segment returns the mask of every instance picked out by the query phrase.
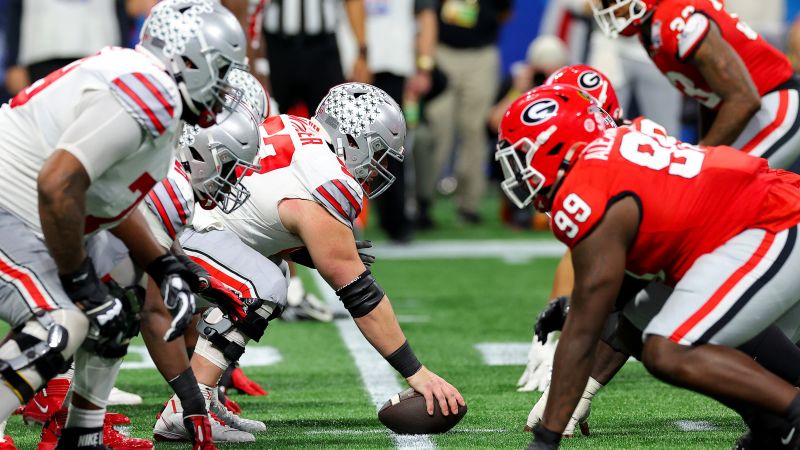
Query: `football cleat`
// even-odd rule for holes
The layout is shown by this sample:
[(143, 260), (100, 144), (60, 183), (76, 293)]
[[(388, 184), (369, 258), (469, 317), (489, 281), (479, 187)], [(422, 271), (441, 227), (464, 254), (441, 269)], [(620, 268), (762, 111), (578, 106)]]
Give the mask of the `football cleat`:
[(107, 404), (110, 406), (117, 405), (127, 405), (132, 406), (141, 404), (143, 401), (142, 397), (136, 394), (124, 391), (115, 387), (113, 387), (110, 393)]
[(288, 303), (280, 318), (287, 321), (294, 321), (307, 320), (325, 322), (331, 322), (334, 318), (334, 314), (332, 310), (315, 296), (315, 295), (305, 292), (296, 304)]
[[(168, 403), (159, 415), (153, 431), (153, 436), (156, 441), (191, 441), (192, 439), (184, 423), (182, 412), (176, 410), (172, 402)], [(230, 443), (238, 443), (255, 442), (255, 437), (250, 433), (236, 429), (225, 424), (211, 415), (210, 423), (211, 435), (214, 442), (219, 443), (227, 442)]]
[(0, 450), (18, 450), (14, 443), (13, 438), (10, 436), (0, 436)]
[(268, 392), (260, 386), (260, 384), (254, 381), (247, 376), (240, 367), (235, 367), (231, 373), (231, 387), (236, 389), (242, 393), (253, 396), (264, 396), (268, 395)]
[(233, 428), (250, 433), (256, 433), (265, 432), (267, 428), (264, 422), (243, 418), (232, 412), (222, 404), (218, 398), (211, 398), (210, 411), (215, 415), (223, 422), (227, 425)]
[[(117, 425), (130, 424), (130, 419), (121, 414), (115, 413), (108, 413), (105, 417), (103, 428), (103, 439), (105, 447), (114, 450), (152, 450), (154, 447), (151, 441), (144, 439), (128, 437), (118, 431), (113, 427)], [(43, 428), (40, 441), (36, 450), (55, 450), (57, 445), (67, 418), (67, 409), (62, 409), (52, 415)]]
[(65, 378), (54, 378), (49, 381), (44, 388), (37, 393), (22, 409), (23, 421), (29, 425), (34, 423), (39, 424), (43, 424), (62, 407), (71, 383), (69, 379)]

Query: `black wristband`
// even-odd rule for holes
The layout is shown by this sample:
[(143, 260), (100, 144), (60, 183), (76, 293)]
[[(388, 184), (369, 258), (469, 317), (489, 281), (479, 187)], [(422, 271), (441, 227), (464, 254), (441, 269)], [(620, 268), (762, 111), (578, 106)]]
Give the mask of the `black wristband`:
[(393, 368), (405, 378), (407, 378), (417, 373), (421, 369), (422, 365), (415, 355), (407, 340), (404, 344), (391, 354), (385, 358)]
[(77, 270), (68, 274), (58, 275), (65, 292), (70, 299), (74, 301), (84, 300), (93, 297), (98, 291), (105, 292), (104, 288), (101, 283), (95, 271), (91, 258), (87, 256), (81, 263)]
[(160, 286), (165, 278), (170, 274), (183, 272), (188, 269), (173, 255), (170, 253), (166, 253), (166, 254), (159, 256), (148, 264), (145, 269), (148, 275), (152, 277), (156, 284)]
[(554, 432), (546, 428), (540, 423), (534, 427), (533, 433), (535, 440), (547, 444), (552, 445), (557, 447), (561, 441), (562, 437), (561, 433)]

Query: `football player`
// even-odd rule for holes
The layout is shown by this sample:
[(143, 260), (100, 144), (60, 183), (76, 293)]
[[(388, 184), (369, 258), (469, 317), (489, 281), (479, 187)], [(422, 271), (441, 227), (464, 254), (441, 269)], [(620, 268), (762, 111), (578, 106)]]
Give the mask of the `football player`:
[(164, 178), (170, 168), (182, 119), (205, 127), (213, 123), (229, 87), (226, 79), (229, 70), (243, 64), (244, 33), (227, 10), (210, 2), (169, 0), (155, 7), (143, 31), (144, 46), (136, 50), (110, 48), (71, 64), (32, 84), (0, 109), (0, 161), (6, 187), (0, 195), (0, 221), (6, 232), (0, 242), (0, 317), (14, 328), (14, 336), (0, 348), (0, 419), (6, 419), (20, 404), (28, 401), (44, 382), (66, 368), (64, 363), (74, 354), (76, 368), (71, 408), (59, 446), (63, 448), (103, 448), (102, 427), (106, 400), (120, 364), (100, 356), (96, 350), (115, 342), (125, 335), (126, 314), (122, 301), (102, 286), (96, 273), (106, 273), (107, 260), (87, 257), (85, 242), (107, 228), (127, 246), (136, 262), (160, 285), (178, 335), (187, 324), (194, 304), (188, 281), (192, 276), (185, 266), (158, 246), (136, 206), (159, 179)]
[(728, 145), (754, 155), (769, 159), (771, 167), (800, 169), (794, 165), (800, 155), (800, 109), (799, 83), (787, 58), (767, 42), (736, 16), (724, 11), (724, 0), (590, 0), (596, 22), (604, 33), (611, 37), (637, 35), (655, 64), (676, 88), (699, 103), (701, 115), (700, 146)]
[(793, 387), (735, 349), (775, 323), (796, 330), (800, 304), (794, 294), (800, 285), (795, 273), (800, 263), (797, 234), (800, 217), (800, 176), (767, 168), (767, 162), (727, 147), (694, 147), (658, 133), (644, 133), (628, 127), (618, 128), (592, 97), (570, 86), (556, 85), (535, 89), (514, 102), (501, 124), (497, 155), (508, 179), (517, 179), (514, 189), (504, 189), (509, 198), (552, 214), (554, 235), (572, 249), (575, 278), (570, 310), (555, 357), (553, 378), (542, 423), (535, 427), (531, 449), (555, 448), (587, 384), (599, 335), (621, 289), (625, 273), (656, 276), (675, 289), (645, 329), (641, 360), (649, 371), (662, 380), (703, 393), (732, 406), (748, 405), (773, 414), (781, 423), (760, 436), (762, 448), (782, 440), (786, 448), (800, 448), (800, 398)]
[[(285, 264), (276, 265), (267, 258), (277, 261), (288, 259), (315, 267), (337, 294), (367, 339), (408, 382), (426, 397), (428, 412), (432, 414), (436, 397), (445, 416), (455, 412), (465, 401), (456, 389), (421, 364), (403, 335), (385, 293), (361, 259), (352, 231), (353, 223), (362, 208), (362, 196), (375, 197), (387, 189), (395, 177), (385, 168), (389, 158), (402, 161), (405, 124), (400, 107), (380, 89), (360, 83), (347, 83), (333, 88), (321, 103), (312, 119), (283, 115), (267, 119), (262, 125), (261, 171), (246, 178), (244, 184), (253, 194), (246, 204), (227, 216), (214, 211), (201, 211), (179, 240), (184, 251), (216, 278), (250, 304), (245, 313), (213, 309), (207, 312), (198, 326), (201, 335), (192, 358), (192, 367), (202, 390), (206, 392), (214, 389), (223, 371), (244, 352), (247, 341), (260, 339), (270, 321), (279, 315), (285, 300), (287, 286)], [(181, 434), (175, 430), (182, 426), (179, 403), (174, 395), (158, 419), (154, 434), (178, 438)]]

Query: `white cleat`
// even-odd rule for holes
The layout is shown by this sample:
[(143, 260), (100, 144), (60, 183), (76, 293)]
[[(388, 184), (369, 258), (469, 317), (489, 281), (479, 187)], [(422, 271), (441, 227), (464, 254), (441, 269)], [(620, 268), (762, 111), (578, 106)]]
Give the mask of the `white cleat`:
[(243, 418), (229, 410), (215, 397), (211, 399), (210, 410), (214, 414), (227, 425), (238, 430), (250, 433), (258, 433), (265, 432), (267, 429), (266, 423), (260, 421)]
[[(190, 436), (184, 425), (182, 414), (181, 412), (175, 412), (173, 408), (168, 405), (160, 415), (154, 427), (153, 436), (156, 441), (190, 441)], [(255, 437), (251, 433), (231, 427), (222, 423), (212, 415), (210, 422), (211, 425), (212, 437), (215, 443), (244, 443), (255, 442)]]
[(110, 393), (107, 404), (110, 406), (117, 405), (137, 405), (142, 404), (143, 400), (142, 397), (136, 394), (124, 391), (115, 387), (113, 387)]

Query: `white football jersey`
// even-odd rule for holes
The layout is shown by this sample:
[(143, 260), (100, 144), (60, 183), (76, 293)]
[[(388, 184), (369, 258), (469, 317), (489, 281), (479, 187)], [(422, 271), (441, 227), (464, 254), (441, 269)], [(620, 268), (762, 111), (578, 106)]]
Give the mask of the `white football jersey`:
[[(87, 234), (113, 226), (125, 218), (159, 180), (165, 178), (172, 162), (181, 120), (181, 98), (176, 84), (157, 60), (145, 52), (109, 47), (94, 55), (77, 61), (32, 84), (0, 109), (0, 169), (3, 175), (0, 185), (0, 208), (7, 210), (22, 220), (35, 232), (41, 235), (37, 195), (37, 175), (45, 162), (59, 147), (69, 151), (82, 163), (91, 180), (86, 196), (87, 213), (85, 230)], [(127, 133), (107, 128), (120, 126), (110, 120), (93, 124), (94, 129), (86, 130), (85, 135), (110, 132), (132, 137), (130, 146), (117, 142), (112, 151), (96, 150), (91, 155), (81, 151), (80, 144), (71, 145), (61, 139), (84, 110), (90, 109), (94, 98), (104, 98), (117, 111), (125, 111), (131, 118), (115, 111), (115, 117), (122, 117), (128, 128), (139, 128)]]
[(168, 249), (181, 231), (192, 223), (195, 204), (193, 189), (188, 175), (180, 163), (176, 161), (170, 170), (167, 177), (153, 187), (139, 207), (143, 212), (152, 233), (160, 244)]
[(348, 227), (352, 227), (363, 206), (363, 191), (347, 170), (344, 164), (332, 151), (318, 125), (307, 119), (286, 114), (266, 119), (259, 128), (262, 144), (259, 152), (261, 171), (246, 177), (242, 183), (251, 191), (251, 197), (238, 209), (227, 215), (219, 211), (197, 211), (193, 225), (195, 229), (227, 229), (232, 231), (246, 244), (268, 258), (283, 251), (304, 247), (302, 240), (287, 230), (280, 221), (278, 206), (282, 200), (295, 198), (316, 201), (334, 217)]

